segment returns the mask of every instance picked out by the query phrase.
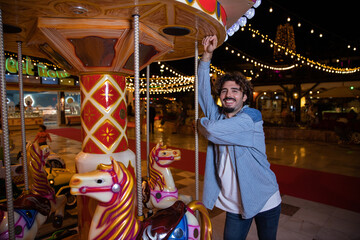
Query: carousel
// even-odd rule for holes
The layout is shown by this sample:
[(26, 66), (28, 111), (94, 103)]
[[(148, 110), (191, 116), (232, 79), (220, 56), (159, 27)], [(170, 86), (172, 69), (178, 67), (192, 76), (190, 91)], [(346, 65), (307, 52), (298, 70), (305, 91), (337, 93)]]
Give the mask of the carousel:
[[(203, 50), (200, 43), (205, 36), (216, 34), (220, 45), (230, 37), (253, 16), (261, 0), (121, 0), (90, 1), (82, 0), (38, 0), (8, 1), (0, 0), (0, 29), (1, 101), (1, 112), (3, 139), (4, 165), (6, 174), (6, 203), (0, 206), (0, 239), (42, 239), (37, 234), (46, 220), (51, 216), (54, 227), (61, 227), (67, 198), (62, 194), (57, 194), (48, 179), (45, 163), (49, 153), (46, 148), (33, 145), (26, 146), (26, 137), (24, 123), (24, 102), (20, 101), (22, 128), (22, 144), (24, 181), (24, 191), (19, 197), (14, 198), (12, 185), (4, 62), (4, 50), (18, 53), (18, 63), (22, 63), (22, 54), (50, 60), (70, 74), (80, 76), (82, 151), (75, 158), (77, 174), (73, 175), (69, 183), (72, 194), (77, 196), (77, 234), (67, 239), (212, 239), (212, 226), (206, 209), (199, 199), (198, 135), (196, 130), (194, 137), (195, 153), (194, 157), (196, 186), (195, 199), (178, 193), (168, 167), (172, 162), (181, 159), (181, 152), (159, 144), (150, 151), (148, 146), (148, 156), (141, 156), (139, 71), (147, 67), (147, 81), (149, 86), (149, 64), (155, 61), (169, 61), (193, 57), (195, 66), (195, 119), (198, 119), (198, 106), (196, 76), (198, 56)], [(134, 75), (135, 121), (136, 153), (128, 149), (127, 122), (126, 79), (129, 75)], [(23, 99), (23, 64), (18, 64), (19, 96)], [(147, 159), (148, 173), (143, 182), (141, 167), (141, 159)], [(152, 214), (144, 215), (145, 206)]]

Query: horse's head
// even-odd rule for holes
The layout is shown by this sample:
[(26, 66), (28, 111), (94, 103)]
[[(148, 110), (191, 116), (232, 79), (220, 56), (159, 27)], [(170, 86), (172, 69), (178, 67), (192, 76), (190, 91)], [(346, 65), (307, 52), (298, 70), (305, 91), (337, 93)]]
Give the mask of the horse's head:
[[(44, 145), (40, 146), (39, 145), (36, 141), (35, 143), (27, 143), (26, 148), (28, 154), (32, 151), (36, 153), (38, 155), (44, 160), (48, 157), (50, 153), (50, 149), (48, 145)], [(29, 159), (29, 156), (28, 157)]]
[(45, 160), (50, 154), (50, 149), (49, 145), (42, 145), (37, 147), (39, 148), (39, 149), (42, 153), (44, 157)]
[(167, 146), (162, 144), (163, 143), (158, 143), (153, 149), (151, 153), (151, 156), (152, 158), (157, 164), (158, 165), (162, 167), (166, 167), (174, 161), (182, 160), (181, 159), (181, 154), (180, 150), (178, 150), (167, 148)]
[(111, 159), (112, 163), (110, 165), (102, 164), (99, 165), (97, 170), (90, 172), (78, 174), (74, 174), (71, 179), (69, 185), (71, 188), (71, 194), (76, 195), (85, 195), (95, 199), (106, 204), (113, 204), (117, 198), (119, 194), (121, 194), (124, 183), (128, 177), (124, 173), (125, 166), (121, 163), (116, 162), (114, 159)]

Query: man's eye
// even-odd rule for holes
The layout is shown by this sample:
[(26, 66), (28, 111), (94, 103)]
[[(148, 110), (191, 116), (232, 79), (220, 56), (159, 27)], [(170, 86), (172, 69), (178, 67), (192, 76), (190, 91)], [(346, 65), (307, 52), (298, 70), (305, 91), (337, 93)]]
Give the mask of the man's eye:
[(226, 93), (228, 91), (226, 90), (221, 90), (221, 93)]

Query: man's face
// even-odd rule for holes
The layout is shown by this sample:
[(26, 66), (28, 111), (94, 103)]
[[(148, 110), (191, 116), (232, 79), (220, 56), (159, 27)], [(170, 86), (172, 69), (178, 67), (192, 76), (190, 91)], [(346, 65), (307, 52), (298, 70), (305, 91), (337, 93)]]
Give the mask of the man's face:
[(244, 93), (240, 90), (240, 86), (234, 81), (226, 81), (223, 85), (220, 94), (220, 100), (221, 100), (224, 111), (227, 113), (228, 117), (231, 117), (240, 111), (243, 106), (243, 103), (247, 100), (247, 96), (243, 94)]

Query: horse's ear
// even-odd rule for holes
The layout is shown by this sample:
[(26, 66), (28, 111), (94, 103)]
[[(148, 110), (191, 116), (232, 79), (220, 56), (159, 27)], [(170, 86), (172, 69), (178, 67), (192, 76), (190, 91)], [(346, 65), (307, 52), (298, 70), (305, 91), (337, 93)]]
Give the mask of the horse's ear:
[(110, 157), (112, 164), (112, 166), (115, 172), (118, 172), (119, 168), (119, 166), (116, 160), (112, 157)]
[(157, 144), (156, 146), (155, 149), (159, 149), (162, 145), (162, 142), (158, 143)]

